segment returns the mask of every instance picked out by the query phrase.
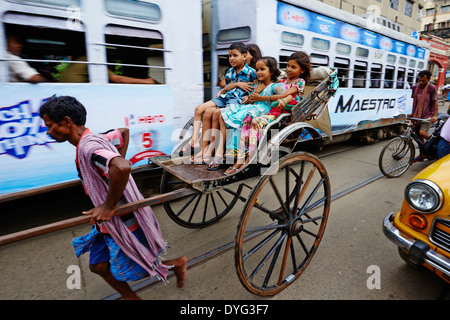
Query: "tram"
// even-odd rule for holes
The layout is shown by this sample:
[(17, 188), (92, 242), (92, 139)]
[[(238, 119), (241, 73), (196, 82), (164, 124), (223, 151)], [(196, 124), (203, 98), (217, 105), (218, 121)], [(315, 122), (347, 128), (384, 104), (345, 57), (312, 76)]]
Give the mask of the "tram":
[[(88, 126), (94, 132), (100, 133), (113, 128), (128, 127), (130, 132), (130, 144), (127, 156), (136, 170), (147, 164), (149, 156), (169, 154), (173, 146), (172, 133), (185, 123), (195, 106), (203, 102), (202, 55), (202, 13), (201, 0), (182, 0), (175, 7), (167, 0), (147, 1), (109, 0), (95, 1), (66, 0), (0, 0), (0, 174), (2, 182), (0, 186), (0, 200), (4, 201), (79, 183), (74, 164), (75, 148), (67, 144), (59, 144), (48, 137), (38, 112), (41, 104), (54, 94), (75, 96), (88, 110)], [(35, 84), (23, 82), (13, 82), (9, 70), (9, 63), (22, 59), (49, 80)], [(22, 46), (22, 57), (7, 54), (7, 37), (15, 36)], [(129, 79), (151, 79), (156, 84), (112, 83), (113, 76), (120, 76), (128, 82), (137, 82)], [(63, 76), (71, 67), (77, 66), (78, 77)]]
[(323, 66), (338, 68), (339, 92), (329, 102), (328, 106), (332, 129), (331, 135), (334, 141), (341, 141), (355, 135), (367, 140), (397, 130), (404, 117), (412, 108), (411, 88), (415, 84), (418, 72), (426, 68), (429, 57), (429, 45), (376, 23), (376, 19), (366, 19), (317, 1), (295, 0), (233, 0), (227, 1), (211, 0), (211, 85), (213, 97), (220, 88), (217, 81), (227, 68), (227, 48), (232, 41), (240, 41), (257, 44), (264, 55), (276, 57), (281, 67), (285, 66), (287, 58), (294, 52), (303, 51), (309, 54), (314, 67)]

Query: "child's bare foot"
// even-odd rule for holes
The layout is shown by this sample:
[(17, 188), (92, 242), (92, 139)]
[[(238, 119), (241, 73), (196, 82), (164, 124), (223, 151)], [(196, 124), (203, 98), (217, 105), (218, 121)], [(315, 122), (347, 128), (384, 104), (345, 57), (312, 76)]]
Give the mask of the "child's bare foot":
[(189, 154), (193, 154), (195, 151), (196, 150), (200, 148), (200, 144), (196, 144), (191, 141), (190, 141), (182, 147), (178, 152), (180, 156), (182, 156), (187, 152), (189, 151)]

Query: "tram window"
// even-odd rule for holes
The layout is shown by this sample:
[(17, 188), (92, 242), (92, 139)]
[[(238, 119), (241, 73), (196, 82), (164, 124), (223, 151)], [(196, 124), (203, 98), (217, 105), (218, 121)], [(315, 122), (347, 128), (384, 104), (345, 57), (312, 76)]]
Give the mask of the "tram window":
[(334, 67), (337, 68), (338, 72), (337, 77), (339, 81), (339, 87), (344, 88), (346, 88), (348, 85), (349, 71), (350, 61), (347, 59), (340, 58), (336, 58), (334, 63)]
[(310, 56), (312, 65), (315, 66), (327, 66), (329, 63), (329, 58), (328, 56), (312, 53)]
[(406, 72), (404, 68), (399, 68), (397, 72), (397, 79), (396, 88), (399, 89), (403, 89), (405, 84), (405, 78)]
[(387, 61), (393, 63), (397, 62), (396, 61), (396, 56), (391, 54), (388, 54), (387, 57)]
[(220, 30), (218, 33), (217, 38), (217, 42), (220, 43), (239, 41), (242, 41), (250, 39), (251, 35), (251, 31), (250, 27), (246, 26), (248, 27), (243, 27), (235, 28)]
[(421, 71), (424, 67), (424, 63), (423, 62), (419, 62), (418, 65), (418, 69), (421, 69)]
[(416, 64), (416, 61), (412, 59), (409, 61), (409, 67), (410, 67), (414, 68)]
[(393, 67), (386, 67), (384, 83), (384, 88), (394, 88), (394, 82), (395, 68)]
[(366, 59), (369, 55), (369, 50), (365, 48), (357, 47), (356, 51), (356, 55), (360, 57), (365, 57)]
[(283, 44), (299, 46), (303, 46), (304, 42), (304, 36), (300, 34), (297, 34), (289, 32), (283, 31), (281, 35), (281, 41)]
[[(5, 30), (7, 35), (13, 35), (17, 37), (23, 46), (21, 56), (27, 63), (50, 81), (61, 81), (61, 77), (65, 70), (71, 65), (69, 61), (71, 61), (81, 56), (86, 55), (85, 40), (85, 36), (83, 32), (68, 30), (39, 27), (33, 27), (21, 25), (9, 24), (5, 24)], [(26, 61), (31, 60), (42, 60), (40, 61)]]
[[(280, 55), (278, 60), (279, 66), (279, 68), (281, 71), (285, 71), (287, 64), (287, 60), (288, 62), (289, 55)], [(284, 54), (287, 54), (285, 51)]]
[(331, 41), (318, 38), (313, 38), (311, 44), (312, 48), (322, 50), (329, 50), (330, 46), (330, 42)]
[(365, 88), (367, 69), (367, 63), (359, 61), (356, 61), (355, 63), (353, 77), (353, 87), (356, 88)]
[(409, 89), (413, 87), (414, 83), (414, 79), (415, 71), (410, 69), (408, 72), (407, 83), (407, 89)]
[(132, 1), (126, 0), (105, 0), (105, 7), (107, 12), (113, 15), (120, 16), (137, 19), (155, 21), (159, 21), (161, 18), (161, 10), (158, 5), (144, 1), (136, 0)]
[(19, 0), (15, 0), (13, 1), (20, 2), (27, 2), (39, 4), (45, 4), (55, 6), (63, 7), (76, 6), (80, 6), (80, 0)]
[(382, 65), (378, 64), (373, 64), (371, 68), (370, 79), (370, 88), (380, 88), (381, 84), (382, 74)]
[(231, 66), (229, 63), (229, 59), (228, 55), (219, 55), (218, 58), (218, 65), (219, 63), (218, 70), (218, 81), (217, 86), (225, 87), (225, 78), (226, 72)]
[(134, 78), (146, 79), (150, 77), (154, 79), (160, 84), (165, 83), (164, 66), (164, 61), (163, 42), (161, 38), (157, 38), (135, 37), (119, 35), (112, 35), (108, 34), (104, 36), (106, 41), (107, 62), (115, 65), (108, 65), (109, 70), (116, 74)]
[(402, 65), (406, 65), (407, 61), (408, 60), (404, 57), (400, 57), (399, 59), (399, 63)]
[(351, 46), (346, 44), (341, 43), (337, 43), (336, 46), (336, 52), (339, 53), (346, 54), (350, 54), (351, 52)]

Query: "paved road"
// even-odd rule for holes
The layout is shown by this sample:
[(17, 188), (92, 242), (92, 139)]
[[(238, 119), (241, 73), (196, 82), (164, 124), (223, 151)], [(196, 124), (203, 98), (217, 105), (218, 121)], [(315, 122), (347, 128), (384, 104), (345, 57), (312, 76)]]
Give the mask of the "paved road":
[[(418, 300), (437, 299), (445, 288), (443, 282), (430, 273), (409, 268), (398, 256), (396, 247), (382, 234), (381, 224), (384, 217), (390, 211), (399, 211), (402, 202), (404, 186), (428, 163), (419, 163), (413, 165), (402, 177), (394, 179), (381, 178), (359, 189), (332, 202), (330, 215), (324, 237), (317, 253), (305, 272), (288, 288), (274, 297), (262, 299), (249, 293), (241, 286), (235, 271), (233, 249), (188, 271), (188, 281), (184, 289), (177, 289), (173, 280), (166, 286), (160, 283), (139, 292), (143, 299), (156, 300), (166, 299), (187, 300), (310, 300), (339, 300), (343, 299), (368, 300)], [(0, 247), (0, 299), (64, 299), (71, 300), (82, 299), (95, 300), (114, 296), (115, 292), (97, 276), (88, 271), (88, 256), (75, 257), (71, 245), (71, 239), (89, 231), (89, 225), (84, 225)], [(220, 222), (201, 230), (187, 229), (179, 226), (169, 219), (161, 205), (153, 207), (159, 220), (166, 239), (172, 246), (168, 254), (168, 259), (184, 254), (191, 258), (200, 256), (207, 252), (234, 241), (237, 224), (243, 205), (239, 204)], [(2, 206), (2, 212), (8, 212), (0, 230), (4, 233), (14, 225), (28, 228), (36, 225), (37, 221), (48, 224), (53, 218), (65, 219), (91, 207), (80, 190), (71, 189), (46, 196), (39, 196)], [(318, 155), (345, 150), (349, 151), (322, 158), (331, 180), (332, 196), (380, 174), (377, 161), (380, 150), (387, 141), (383, 141), (372, 145), (357, 148), (350, 144), (340, 144), (325, 147)], [(370, 270), (379, 270), (380, 288), (368, 288), (367, 281), (371, 275)], [(69, 289), (67, 281), (78, 272), (81, 276), (80, 288)], [(51, 209), (49, 203), (58, 204), (58, 210)], [(446, 105), (440, 108), (446, 112)]]
[[(300, 278), (284, 291), (268, 300), (312, 299), (317, 300), (355, 299), (376, 300), (437, 299), (444, 289), (443, 283), (432, 274), (411, 269), (398, 256), (396, 247), (382, 234), (381, 223), (386, 213), (400, 210), (404, 187), (413, 176), (425, 167), (427, 163), (419, 163), (410, 168), (404, 176), (396, 179), (381, 178), (362, 188), (332, 202), (330, 216), (325, 235), (314, 259)], [(88, 270), (88, 256), (83, 256), (78, 259), (74, 256), (70, 243), (72, 237), (82, 235), (90, 229), (85, 225), (0, 247), (0, 299), (100, 299), (113, 295), (114, 291)], [(258, 300), (262, 299), (249, 293), (241, 286), (235, 271), (233, 249), (188, 271), (189, 279), (184, 289), (177, 289), (173, 280), (166, 286), (161, 283), (139, 292), (143, 299), (157, 300), (161, 299), (218, 300)], [(218, 223), (201, 230), (186, 229), (177, 225), (167, 217), (162, 206), (155, 206), (154, 210), (160, 222), (165, 237), (173, 247), (168, 254), (168, 259), (185, 253), (191, 259), (234, 240), (238, 220), (243, 206), (237, 203), (234, 210)], [(361, 182), (379, 175), (377, 157), (386, 141), (322, 158), (330, 177), (333, 196)], [(366, 284), (370, 275), (367, 269), (372, 266), (380, 269), (380, 289), (369, 289)], [(70, 266), (80, 269), (81, 277), (80, 289), (68, 289), (67, 282), (73, 271)], [(355, 146), (343, 144), (325, 148), (323, 153), (352, 148)], [(32, 204), (37, 214), (46, 208), (37, 208)]]

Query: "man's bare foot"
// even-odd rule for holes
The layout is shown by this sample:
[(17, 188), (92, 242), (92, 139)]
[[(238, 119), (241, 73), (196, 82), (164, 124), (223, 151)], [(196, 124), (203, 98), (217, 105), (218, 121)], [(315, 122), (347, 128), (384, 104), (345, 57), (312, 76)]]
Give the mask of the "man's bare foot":
[(173, 270), (177, 280), (177, 287), (181, 289), (184, 285), (186, 281), (187, 277), (187, 259), (184, 255), (182, 257), (164, 262), (164, 264), (169, 265), (173, 265)]
[(127, 300), (142, 300), (138, 295), (133, 293), (134, 294), (124, 295), (122, 293), (122, 299)]

